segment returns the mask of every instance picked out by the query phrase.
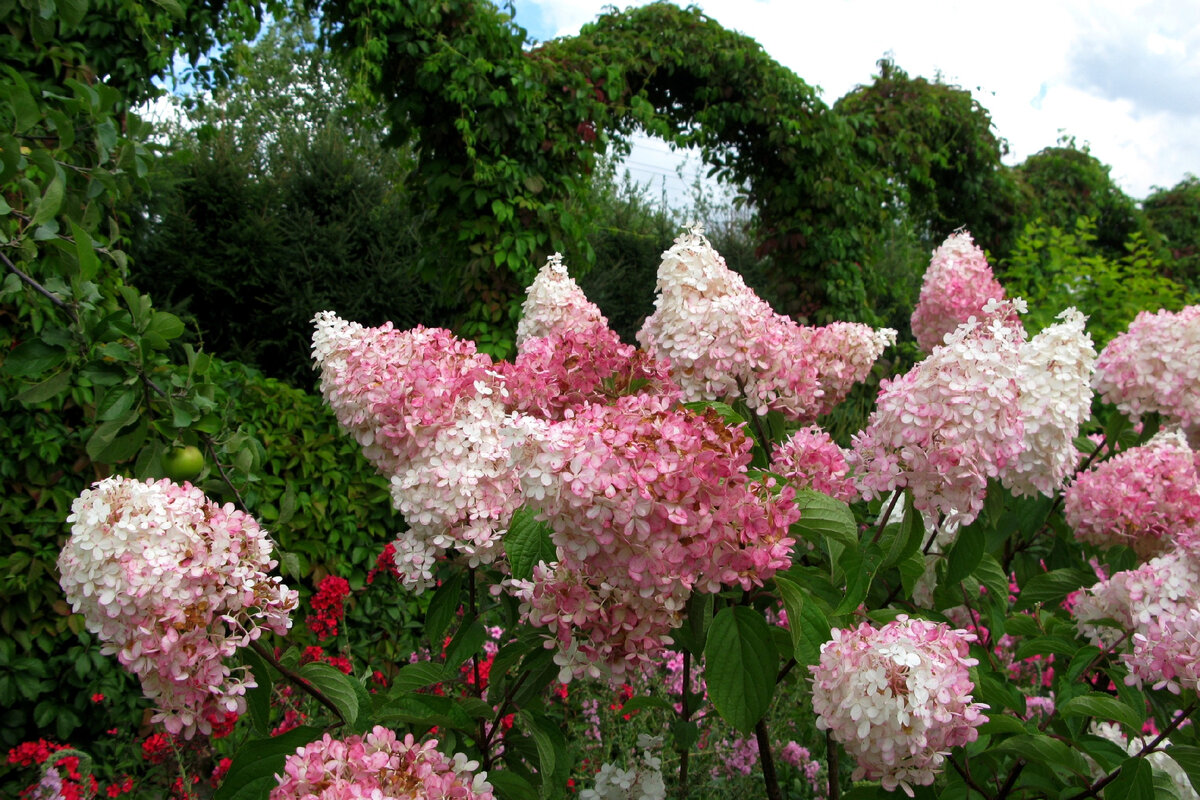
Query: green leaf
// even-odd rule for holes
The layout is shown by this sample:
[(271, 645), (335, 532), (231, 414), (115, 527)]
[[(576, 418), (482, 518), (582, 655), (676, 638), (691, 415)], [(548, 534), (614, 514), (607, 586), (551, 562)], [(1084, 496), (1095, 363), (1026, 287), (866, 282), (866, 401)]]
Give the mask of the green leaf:
[(1073, 697), (1056, 708), (1062, 716), (1086, 716), (1095, 717), (1105, 721), (1114, 720), (1136, 731), (1141, 731), (1142, 717), (1126, 704), (1109, 695), (1097, 693)]
[(270, 731), (270, 708), (273, 686), (270, 669), (265, 660), (252, 649), (244, 647), (240, 652), (243, 664), (249, 667), (257, 685), (246, 692), (247, 707), (250, 714), (250, 720), (253, 731), (260, 736), (267, 736)]
[(274, 737), (252, 740), (240, 746), (220, 787), (213, 796), (213, 800), (266, 800), (271, 791), (278, 785), (274, 775), (282, 772), (286, 757), (295, 753), (297, 749), (319, 738), (324, 731), (317, 727), (301, 726)]
[(441, 664), (433, 662), (416, 662), (401, 667), (392, 682), (392, 689), (396, 692), (408, 692), (441, 682), (444, 678), (446, 672)]
[(1104, 790), (1103, 797), (1107, 800), (1154, 800), (1153, 770), (1149, 762), (1144, 758), (1129, 758), (1122, 764), (1118, 775)]
[(791, 527), (793, 534), (820, 545), (822, 537), (827, 537), (847, 547), (858, 547), (858, 529), (848, 504), (811, 489), (802, 489), (796, 493), (795, 503), (801, 510), (800, 520)]
[(534, 713), (526, 708), (518, 713), (524, 729), (528, 730), (534, 741), (537, 750), (539, 766), (538, 773), (542, 778), (542, 798), (562, 797), (565, 793), (566, 782), (571, 768), (564, 731), (557, 723), (540, 714)]
[(973, 572), (974, 577), (985, 587), (994, 601), (1005, 607), (1008, 602), (1009, 582), (1008, 578), (999, 562), (989, 553), (984, 553), (978, 565)]
[(64, 182), (60, 176), (56, 175), (47, 187), (30, 222), (30, 227), (37, 227), (53, 220), (61, 207), (64, 196)]
[(431, 644), (436, 650), (440, 650), (443, 635), (450, 623), (456, 616), (461, 605), (462, 583), (462, 575), (457, 573), (446, 579), (438, 588), (430, 601), (425, 620), (425, 628)]
[(1031, 762), (1041, 764), (1056, 770), (1066, 769), (1080, 776), (1089, 775), (1088, 767), (1080, 755), (1062, 742), (1042, 734), (1031, 734), (1027, 733), (1004, 740), (994, 747), (994, 751), (1014, 754)]
[(75, 250), (79, 268), (79, 276), (82, 281), (91, 281), (98, 273), (101, 265), (95, 251), (93, 242), (89, 234), (71, 219), (70, 226), (75, 243)]
[(175, 315), (167, 312), (153, 311), (146, 333), (156, 334), (167, 340), (175, 339), (181, 335), (185, 329), (183, 322)]
[(984, 545), (985, 537), (982, 531), (963, 529), (959, 534), (948, 556), (948, 563), (946, 575), (944, 581), (950, 584), (957, 584), (973, 572), (980, 563), (984, 554)]
[(1070, 593), (1080, 588), (1092, 585), (1096, 580), (1094, 574), (1080, 569), (1066, 568), (1037, 574), (1028, 579), (1021, 588), (1018, 605), (1022, 609), (1030, 608), (1039, 603), (1048, 604), (1057, 604)]
[(1028, 732), (1024, 725), (1016, 718), (1007, 714), (993, 714), (988, 716), (988, 721), (980, 725), (977, 729), (980, 735), (991, 734), (1024, 734)]
[(540, 562), (552, 563), (558, 560), (557, 551), (551, 540), (549, 526), (535, 519), (537, 511), (527, 506), (522, 506), (513, 515), (508, 529), (503, 538), (503, 544), (509, 563), (513, 578), (519, 580), (532, 580), (534, 567)]
[(31, 339), (19, 345), (9, 352), (4, 362), (3, 369), (7, 374), (17, 377), (35, 377), (62, 364), (66, 357), (66, 350), (60, 347), (48, 345), (39, 339)]
[(25, 388), (15, 398), (24, 405), (30, 405), (46, 401), (60, 394), (70, 386), (72, 374), (70, 370), (64, 370)]
[(469, 657), (473, 654), (479, 652), (487, 638), (487, 634), (481, 622), (476, 619), (461, 627), (446, 648), (445, 670), (450, 671), (455, 670)]
[(787, 611), (789, 625), (794, 647), (794, 657), (802, 668), (819, 662), (821, 646), (830, 639), (831, 626), (823, 611), (807, 591), (794, 582), (777, 575), (775, 579)]
[(320, 662), (314, 662), (302, 666), (298, 671), (301, 677), (308, 681), (334, 704), (347, 724), (352, 725), (358, 717), (359, 710), (358, 697), (352, 679), (337, 669), (328, 664)]
[(710, 627), (705, 653), (706, 665), (705, 676), (710, 699), (721, 716), (744, 735), (749, 735), (768, 707), (774, 692), (778, 663), (768, 626), (761, 614), (745, 606), (726, 607), (715, 616)]
[(500, 800), (540, 800), (540, 794), (528, 781), (510, 770), (488, 772), (487, 780), (493, 787), (494, 792)]
[(87, 10), (87, 0), (57, 0), (56, 4), (58, 13), (68, 29), (76, 26), (81, 22), (85, 15)]

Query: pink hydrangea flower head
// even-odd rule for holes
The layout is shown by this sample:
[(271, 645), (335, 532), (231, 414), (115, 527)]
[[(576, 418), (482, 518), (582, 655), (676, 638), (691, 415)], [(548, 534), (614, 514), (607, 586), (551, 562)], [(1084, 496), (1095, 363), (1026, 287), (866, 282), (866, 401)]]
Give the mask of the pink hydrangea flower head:
[[(1197, 690), (1200, 686), (1200, 593), (1200, 565), (1193, 535), (1185, 537), (1184, 545), (1153, 558), (1136, 569), (1120, 572), (1097, 583), (1077, 597), (1071, 610), (1081, 634), (1097, 645), (1109, 650), (1124, 638), (1127, 650), (1120, 657), (1130, 671), (1125, 681), (1132, 685), (1150, 684), (1177, 693), (1182, 689)], [(1112, 620), (1119, 628), (1100, 624), (1101, 620)]]
[(976, 638), (973, 633), (902, 615), (877, 630), (865, 622), (856, 629), (834, 629), (833, 638), (822, 646), (820, 662), (810, 667), (813, 677), (813, 703), (818, 729), (827, 730), (858, 761), (852, 779), (879, 780), (886, 791), (902, 788), (911, 796), (911, 785), (931, 785), (949, 749), (974, 741), (978, 735), (976, 727), (987, 720), (982, 712), (988, 707), (973, 701), (969, 667), (978, 662), (969, 656), (969, 643)]
[(1125, 451), (1079, 474), (1064, 494), (1064, 509), (1067, 522), (1081, 541), (1101, 547), (1124, 545), (1131, 547), (1142, 559), (1160, 555), (1178, 546), (1180, 537), (1189, 537), (1200, 522), (1200, 471), (1197, 466), (1200, 455), (1192, 451), (1179, 431), (1163, 431), (1145, 444)]
[(400, 740), (393, 731), (376, 725), (372, 731), (364, 735), (351, 735), (342, 740), (333, 739), (329, 734), (301, 748), (285, 759), (283, 772), (275, 776), (278, 783), (269, 796), (271, 800), (360, 800), (458, 798), (462, 800), (495, 800), (486, 772), (476, 772), (480, 765), (458, 752), (451, 758), (437, 750), (437, 739), (418, 743), (410, 733)]
[(875, 363), (886, 348), (895, 344), (897, 332), (890, 328), (875, 329), (861, 323), (836, 322), (820, 327), (806, 327), (801, 329), (806, 340), (804, 348), (806, 355), (813, 360), (821, 390), (820, 399), (813, 408), (817, 415), (828, 413), (845, 399), (854, 385), (866, 379)]
[(809, 337), (792, 319), (777, 314), (732, 271), (697, 226), (692, 228), (664, 253), (658, 272), (655, 309), (636, 336), (643, 348), (655, 358), (670, 363), (671, 374), (682, 390), (685, 401), (731, 401), (742, 398), (761, 414), (775, 408), (793, 419), (812, 421), (820, 411), (822, 390), (815, 361), (805, 348)]
[(946, 523), (969, 524), (982, 509), (988, 478), (997, 478), (1024, 448), (1017, 379), (1025, 330), (1010, 321), (1025, 305), (1019, 300), (988, 303), (981, 318), (972, 317), (907, 373), (892, 380), (881, 381), (880, 392), (866, 429), (855, 435), (847, 459), (865, 499), (870, 499), (900, 488), (912, 488), (916, 510), (939, 512)]
[(1097, 362), (1093, 386), (1106, 402), (1111, 403), (1136, 421), (1144, 414), (1156, 412), (1190, 430), (1200, 424), (1200, 306), (1192, 305), (1176, 313), (1164, 310), (1139, 313), (1126, 332), (1114, 338), (1105, 346)]
[(798, 430), (776, 448), (772, 456), (771, 471), (784, 476), (796, 489), (811, 488), (846, 502), (853, 502), (859, 495), (853, 479), (850, 475), (844, 452), (823, 429), (815, 424)]
[(917, 305), (911, 319), (912, 330), (919, 346), (928, 353), (943, 342), (944, 337), (970, 318), (979, 315), (989, 300), (1005, 300), (1005, 292), (994, 276), (982, 250), (974, 244), (970, 234), (963, 230), (950, 235), (941, 246), (934, 251), (929, 267), (925, 273)]
[(169, 732), (191, 738), (197, 731), (207, 734), (228, 715), (245, 713), (245, 690), (256, 685), (246, 667), (229, 667), (224, 661), (268, 630), (283, 634), (291, 627), (290, 612), (296, 608), (298, 594), (267, 573), (277, 565), (271, 558), (272, 543), (254, 519), (228, 505), (219, 506), (190, 484), (177, 485), (167, 480), (140, 482), (116, 476), (100, 481), (74, 501), (68, 520), (72, 533), (58, 560), (61, 584), (74, 611), (82, 614), (87, 628), (101, 639), (103, 653), (116, 654), (120, 663), (140, 678), (144, 694), (158, 706), (153, 721), (162, 721)]
[(552, 419), (560, 419), (589, 403), (607, 403), (622, 395), (637, 393), (652, 393), (677, 398), (680, 393), (671, 378), (666, 365), (630, 345), (621, 343), (617, 334), (601, 322), (589, 326), (566, 329), (550, 335), (525, 339), (514, 362), (503, 362), (497, 365), (507, 391), (507, 406), (510, 411)]
[[(674, 406), (670, 399), (646, 394), (620, 397), (611, 405), (590, 404), (559, 423), (525, 417), (520, 446), (512, 447), (521, 470), (523, 495), (549, 523), (560, 561), (536, 586), (519, 588), (533, 625), (558, 626), (560, 651), (583, 654), (569, 665), (579, 673), (586, 663), (622, 673), (626, 662), (642, 663), (660, 651), (692, 591), (713, 592), (726, 585), (751, 589), (791, 562), (789, 527), (798, 517), (791, 487), (778, 487), (770, 476), (752, 476), (748, 471), (752, 442), (740, 428), (730, 428), (711, 408), (702, 414)], [(617, 628), (624, 631), (617, 642), (611, 636)]]
[(517, 326), (516, 343), (520, 351), (529, 339), (545, 337), (570, 331), (586, 332), (596, 325), (607, 327), (608, 322), (596, 305), (589, 301), (575, 281), (570, 277), (560, 254), (555, 252), (547, 261), (526, 291), (527, 296), (522, 308), (522, 317)]
[(313, 354), (321, 375), (321, 391), (341, 425), (358, 440), (367, 459), (391, 481), (393, 502), (410, 526), (396, 546), (396, 564), (405, 587), (419, 592), (429, 585), (433, 561), (449, 548), (456, 548), (473, 565), (492, 562), (499, 554), (499, 539), (520, 499), (501, 431), (510, 426), (505, 388), (489, 357), (476, 351), (475, 345), (444, 330), (419, 327), (400, 333), (388, 323), (375, 329), (344, 321), (331, 312), (321, 312), (315, 319)]
[(1090, 384), (1097, 355), (1084, 325), (1087, 318), (1076, 309), (1068, 308), (1057, 317), (1062, 321), (1047, 327), (1021, 347), (1017, 382), (1020, 395), (1019, 404), (1024, 436), (1024, 448), (1003, 471), (1001, 477), (1004, 486), (1017, 495), (1054, 495), (1078, 464), (1078, 452), (1074, 444), (1081, 423), (1090, 416), (1092, 393)]

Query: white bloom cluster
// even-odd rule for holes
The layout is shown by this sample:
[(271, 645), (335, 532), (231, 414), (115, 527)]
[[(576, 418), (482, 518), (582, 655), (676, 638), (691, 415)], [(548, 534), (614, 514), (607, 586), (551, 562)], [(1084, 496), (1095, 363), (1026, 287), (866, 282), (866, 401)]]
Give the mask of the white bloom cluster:
[(560, 253), (554, 253), (547, 261), (527, 290), (527, 297), (522, 306), (522, 317), (517, 324), (516, 343), (519, 349), (528, 339), (564, 333), (571, 330), (582, 332), (597, 324), (607, 326), (607, 320), (596, 305), (588, 299), (574, 280), (569, 276)]
[(641, 763), (636, 769), (624, 770), (606, 762), (597, 774), (595, 788), (582, 790), (579, 800), (665, 800), (666, 790), (661, 770), (662, 766), (661, 759), (654, 753), (661, 745), (661, 737), (651, 737), (645, 734), (640, 734), (637, 745), (642, 751)]
[(1096, 354), (1090, 335), (1085, 330), (1086, 317), (1073, 307), (1057, 315), (1061, 322), (1047, 327), (1021, 347), (1017, 382), (1020, 393), (1020, 410), (1024, 432), (1024, 449), (1001, 473), (1002, 483), (1016, 495), (1054, 494), (1077, 466), (1078, 452), (1074, 444), (1081, 423), (1090, 416), (1092, 393), (1090, 385), (1095, 366)]

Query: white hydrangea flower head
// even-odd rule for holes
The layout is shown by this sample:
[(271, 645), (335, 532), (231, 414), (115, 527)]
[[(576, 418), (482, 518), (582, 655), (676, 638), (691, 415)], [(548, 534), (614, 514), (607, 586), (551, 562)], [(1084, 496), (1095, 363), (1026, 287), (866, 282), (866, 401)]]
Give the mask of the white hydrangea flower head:
[(587, 298), (574, 279), (569, 276), (560, 253), (554, 253), (547, 261), (526, 291), (527, 297), (522, 306), (522, 317), (517, 325), (516, 342), (518, 349), (530, 338), (544, 337), (571, 331), (583, 332), (596, 325), (608, 326), (608, 322), (598, 307)]
[(1060, 322), (1046, 328), (1021, 347), (1017, 383), (1020, 394), (1020, 410), (1024, 434), (1024, 449), (1001, 471), (1002, 484), (1016, 495), (1054, 494), (1076, 467), (1078, 455), (1074, 442), (1082, 422), (1090, 416), (1092, 395), (1091, 382), (1095, 370), (1096, 352), (1085, 327), (1086, 317), (1072, 306), (1059, 314)]

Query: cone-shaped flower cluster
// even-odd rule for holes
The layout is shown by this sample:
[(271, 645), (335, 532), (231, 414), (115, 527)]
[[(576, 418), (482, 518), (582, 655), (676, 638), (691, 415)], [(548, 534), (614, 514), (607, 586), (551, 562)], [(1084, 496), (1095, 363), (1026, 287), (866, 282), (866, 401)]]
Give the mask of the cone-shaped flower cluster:
[(1131, 547), (1142, 559), (1160, 555), (1177, 546), (1180, 537), (1189, 536), (1200, 522), (1200, 455), (1192, 451), (1181, 433), (1170, 431), (1160, 433), (1144, 445), (1127, 450), (1087, 471), (1080, 473), (1064, 494), (1064, 508), (1067, 522), (1081, 541), (1101, 547), (1123, 545)]
[(522, 317), (517, 326), (516, 341), (518, 348), (523, 349), (528, 339), (545, 337), (572, 331), (583, 332), (597, 325), (607, 327), (608, 322), (598, 307), (587, 298), (574, 280), (570, 277), (559, 253), (555, 253), (548, 260), (526, 291), (527, 296), (522, 308)]
[(210, 733), (214, 722), (224, 722), (227, 714), (243, 714), (246, 708), (244, 692), (256, 684), (245, 668), (230, 668), (224, 661), (261, 635), (263, 627), (283, 635), (291, 625), (289, 614), (297, 605), (297, 593), (267, 574), (277, 563), (270, 559), (271, 543), (254, 519), (228, 505), (219, 506), (190, 484), (178, 485), (166, 480), (145, 483), (112, 476), (84, 492), (74, 502), (68, 521), (73, 524), (71, 536), (59, 557), (60, 582), (74, 610), (83, 614), (87, 628), (102, 640), (102, 653), (116, 654), (120, 663), (140, 678), (144, 694), (158, 706), (154, 721), (161, 721), (170, 732), (190, 738), (197, 732)]
[(1082, 423), (1090, 416), (1092, 393), (1090, 385), (1094, 370), (1096, 355), (1090, 336), (1085, 329), (1085, 316), (1074, 308), (1068, 308), (1057, 316), (1061, 321), (1046, 328), (1021, 347), (1017, 379), (1023, 434), (1023, 450), (1002, 472), (1002, 483), (1016, 495), (1053, 495), (1076, 468), (1079, 455), (1074, 443)]
[(973, 316), (979, 316), (988, 302), (1006, 299), (1004, 289), (995, 278), (982, 250), (974, 244), (971, 235), (964, 230), (953, 234), (934, 252), (929, 267), (925, 273), (917, 305), (911, 319), (911, 328), (919, 346), (928, 353), (943, 343), (944, 337)]
[(364, 736), (352, 735), (342, 740), (335, 740), (328, 734), (286, 757), (282, 774), (275, 775), (278, 785), (269, 793), (270, 800), (359, 800), (392, 798), (396, 800), (435, 798), (458, 798), (462, 800), (495, 800), (486, 772), (475, 773), (480, 765), (458, 752), (451, 758), (437, 750), (438, 741), (430, 740), (418, 744), (410, 733), (400, 740), (393, 731), (377, 726)]
[(501, 434), (508, 421), (502, 384), (488, 356), (477, 352), (473, 343), (456, 338), (446, 330), (420, 327), (400, 333), (389, 324), (375, 329), (344, 321), (327, 311), (316, 316), (313, 353), (321, 374), (321, 391), (343, 427), (358, 439), (368, 460), (391, 481), (394, 506), (404, 514), (410, 530), (396, 542), (396, 563), (405, 586), (419, 590), (430, 585), (435, 557), (454, 546), (474, 564), (492, 562), (499, 554), (499, 540), (521, 498)]
[(820, 663), (809, 667), (813, 674), (813, 705), (819, 730), (828, 730), (858, 762), (852, 779), (879, 780), (886, 791), (902, 788), (912, 796), (911, 785), (931, 785), (948, 749), (974, 741), (978, 735), (975, 727), (985, 722), (984, 705), (973, 702), (969, 667), (978, 662), (969, 656), (968, 643), (976, 638), (973, 633), (902, 615), (877, 630), (865, 622), (856, 629), (834, 629), (832, 640), (822, 645)]
[(1114, 404), (1123, 412), (1136, 420), (1146, 413), (1156, 412), (1188, 429), (1200, 425), (1200, 306), (1190, 306), (1177, 313), (1163, 310), (1156, 313), (1140, 312), (1126, 332), (1111, 340), (1101, 354), (1097, 363), (1094, 387), (1106, 402)]
[(787, 479), (795, 489), (811, 488), (846, 502), (852, 502), (858, 498), (858, 491), (850, 475), (844, 452), (833, 441), (829, 434), (818, 426), (813, 425), (798, 430), (776, 448), (772, 456), (771, 470)]
[(1023, 308), (1021, 301), (989, 303), (981, 319), (971, 318), (904, 376), (881, 382), (880, 394), (866, 429), (855, 435), (848, 461), (867, 500), (904, 487), (912, 488), (916, 510), (941, 512), (947, 522), (970, 523), (982, 509), (988, 478), (997, 478), (1024, 448), (1017, 379), (1024, 336), (1023, 327), (1011, 325), (1016, 306)]
[(681, 387), (686, 401), (731, 401), (741, 398), (760, 414), (775, 409), (792, 419), (810, 422), (841, 399), (853, 383), (862, 380), (884, 347), (894, 342), (895, 331), (874, 331), (866, 326), (845, 324), (827, 329), (804, 329), (787, 317), (775, 313), (725, 262), (697, 227), (675, 240), (674, 246), (665, 253), (658, 272), (655, 310), (638, 333), (638, 340), (648, 353), (670, 363), (671, 375)]
[(775, 493), (771, 479), (751, 479), (747, 473), (752, 442), (741, 430), (728, 427), (712, 409), (703, 415), (673, 406), (667, 398), (630, 395), (609, 406), (593, 405), (580, 409), (572, 419), (552, 424), (532, 423), (528, 425), (522, 474), (524, 493), (549, 522), (560, 561), (533, 582), (517, 582), (531, 622), (556, 630), (564, 672), (598, 674), (604, 664), (614, 675), (654, 658), (668, 642), (667, 631), (676, 624), (692, 591), (715, 592), (723, 585), (751, 589), (790, 563), (789, 526), (799, 517), (789, 487)]

